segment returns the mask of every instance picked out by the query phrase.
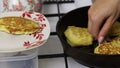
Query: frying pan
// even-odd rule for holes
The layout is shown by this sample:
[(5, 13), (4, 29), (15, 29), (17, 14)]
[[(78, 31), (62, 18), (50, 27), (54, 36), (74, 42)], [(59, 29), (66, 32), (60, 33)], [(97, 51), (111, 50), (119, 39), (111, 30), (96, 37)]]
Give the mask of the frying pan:
[(111, 68), (116, 67), (120, 67), (120, 55), (106, 55), (94, 54), (94, 49), (97, 43), (96, 41), (93, 41), (93, 44), (91, 46), (83, 47), (85, 46), (81, 47), (71, 47), (66, 41), (66, 39), (64, 35), (64, 31), (66, 30), (67, 26), (72, 26), (83, 27), (87, 27), (88, 21), (88, 10), (90, 6), (86, 6), (84, 7), (78, 8), (73, 10), (69, 12), (64, 16), (57, 22), (56, 31), (59, 38), (62, 44), (63, 48), (65, 52), (65, 54), (66, 54), (71, 57), (79, 63), (89, 67), (99, 67), (97, 68), (101, 67), (99, 68), (103, 67), (101, 68), (106, 67), (110, 68), (113, 67)]

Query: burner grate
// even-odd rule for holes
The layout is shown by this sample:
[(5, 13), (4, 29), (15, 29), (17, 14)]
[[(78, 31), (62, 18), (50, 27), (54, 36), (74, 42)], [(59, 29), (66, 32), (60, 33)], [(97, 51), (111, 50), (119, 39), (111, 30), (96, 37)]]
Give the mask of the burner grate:
[[(74, 0), (44, 0), (43, 4), (56, 4), (57, 6), (57, 10), (59, 11), (55, 14), (43, 14), (47, 17), (59, 17), (59, 21), (61, 17), (61, 16), (65, 15), (65, 13), (61, 13), (60, 10), (59, 5), (65, 3), (74, 3)], [(64, 50), (64, 53), (56, 54), (40, 55), (38, 55), (38, 59), (52, 58), (64, 57), (65, 64), (65, 68), (69, 68), (68, 63), (67, 57), (69, 57), (65, 52)], [(57, 33), (55, 32), (51, 32), (50, 35), (57, 35)], [(114, 68), (120, 68), (120, 67), (111, 67)], [(88, 67), (91, 68), (96, 68), (94, 67)]]
[[(63, 3), (74, 3), (74, 0), (44, 0), (43, 4), (56, 4), (57, 6), (57, 10), (58, 10), (57, 14), (43, 14), (47, 17), (53, 17), (57, 16), (59, 19), (60, 21), (61, 16), (65, 15), (65, 13), (60, 13), (60, 10), (59, 5)], [(68, 67), (68, 63), (67, 58), (69, 56), (64, 53), (66, 52), (60, 54), (56, 54), (42, 55), (38, 55), (38, 59), (51, 58), (64, 57), (65, 63), (65, 68), (70, 68)], [(51, 32), (50, 36), (51, 35), (57, 35), (57, 33), (55, 32)]]
[(73, 0), (44, 0), (44, 4), (50, 4), (63, 3), (73, 3), (75, 1)]

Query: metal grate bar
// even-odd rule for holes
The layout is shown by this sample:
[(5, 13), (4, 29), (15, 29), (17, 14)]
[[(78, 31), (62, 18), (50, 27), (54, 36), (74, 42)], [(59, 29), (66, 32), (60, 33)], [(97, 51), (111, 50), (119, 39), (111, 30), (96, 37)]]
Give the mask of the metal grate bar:
[(55, 32), (51, 32), (50, 35), (57, 35), (57, 33)]
[[(57, 4), (57, 7), (58, 13), (52, 14), (43, 14), (47, 17), (55, 17), (55, 16), (59, 17), (59, 21), (64, 14), (65, 16), (65, 13), (60, 13), (60, 8), (59, 4), (66, 3), (74, 3), (74, 0), (44, 0), (44, 4)], [(68, 65), (68, 60), (67, 59), (68, 55), (66, 53), (65, 55), (65, 50), (64, 53), (59, 54), (55, 54), (45, 55), (39, 55), (38, 58), (39, 59), (51, 58), (64, 57), (65, 63), (65, 68), (69, 68)], [(57, 35), (57, 33), (55, 32), (51, 32), (50, 35)]]
[(50, 4), (63, 3), (74, 3), (74, 0), (44, 0), (44, 4)]
[(64, 51), (64, 58), (65, 64), (65, 68), (69, 68), (68, 63), (67, 57), (69, 56), (65, 53), (65, 49)]
[(51, 58), (64, 57), (64, 54), (62, 53), (60, 54), (56, 54), (44, 55), (38, 55), (38, 59), (40, 59)]
[(43, 14), (47, 17), (55, 17), (58, 16), (56, 17), (61, 16), (65, 15), (65, 13), (59, 13), (61, 14), (55, 13), (57, 14)]

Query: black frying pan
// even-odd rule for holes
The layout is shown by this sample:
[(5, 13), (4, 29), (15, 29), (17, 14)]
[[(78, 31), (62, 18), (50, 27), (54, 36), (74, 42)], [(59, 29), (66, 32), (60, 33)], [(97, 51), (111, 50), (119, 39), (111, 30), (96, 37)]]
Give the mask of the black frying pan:
[(96, 45), (96, 41), (94, 41), (94, 42), (91, 46), (85, 47), (71, 47), (66, 41), (66, 39), (63, 32), (66, 30), (67, 26), (73, 25), (76, 26), (83, 27), (87, 27), (88, 19), (88, 12), (89, 6), (84, 7), (80, 8), (79, 8), (71, 11), (64, 16), (59, 20), (57, 24), (56, 29), (58, 36), (61, 41), (61, 42), (66, 54), (70, 56), (74, 59), (81, 64), (91, 67), (109, 67), (107, 68), (114, 67), (120, 67), (120, 55), (102, 55), (94, 54), (93, 52), (95, 47), (94, 46)]

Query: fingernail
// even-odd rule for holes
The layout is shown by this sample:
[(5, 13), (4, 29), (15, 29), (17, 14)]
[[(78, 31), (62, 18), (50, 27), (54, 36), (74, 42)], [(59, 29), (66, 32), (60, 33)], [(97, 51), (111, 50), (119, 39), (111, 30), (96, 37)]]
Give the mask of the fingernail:
[(100, 36), (98, 39), (98, 42), (101, 43), (103, 42), (104, 37)]

